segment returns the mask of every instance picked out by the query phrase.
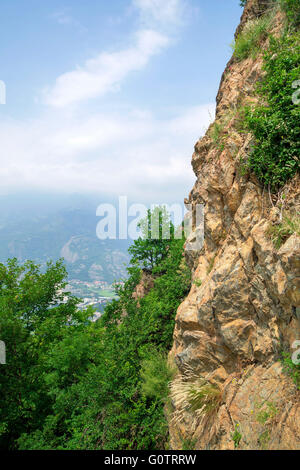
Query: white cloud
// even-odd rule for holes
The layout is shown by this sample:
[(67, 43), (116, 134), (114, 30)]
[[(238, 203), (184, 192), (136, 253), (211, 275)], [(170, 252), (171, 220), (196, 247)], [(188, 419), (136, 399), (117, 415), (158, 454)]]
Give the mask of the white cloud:
[(78, 31), (83, 32), (88, 30), (84, 27), (83, 27), (81, 23), (71, 15), (64, 9), (64, 10), (57, 11), (51, 15), (51, 18), (55, 20), (58, 24), (65, 26), (71, 26), (75, 27)]
[(140, 13), (140, 17), (141, 21), (147, 24), (154, 24), (159, 25), (164, 27), (168, 27), (173, 25), (177, 26), (181, 24), (184, 18), (186, 10), (185, 8), (186, 6), (184, 0), (133, 0), (133, 5), (138, 9)]
[(51, 106), (60, 108), (84, 100), (101, 96), (108, 92), (118, 89), (122, 80), (132, 71), (139, 70), (146, 66), (152, 56), (157, 54), (168, 45), (169, 39), (160, 33), (152, 30), (142, 30), (136, 33), (136, 38), (135, 45), (121, 51), (110, 53), (103, 52), (93, 59), (87, 60), (84, 66), (70, 72), (65, 73), (57, 78), (54, 88), (44, 92), (44, 102)]
[[(215, 106), (210, 104), (179, 110), (167, 119), (160, 119), (146, 109), (125, 109), (120, 106), (116, 111), (94, 114), (85, 108), (71, 105), (120, 89), (123, 80), (133, 71), (140, 70), (147, 65), (153, 56), (163, 51), (171, 42), (167, 26), (178, 24), (184, 3), (179, 0), (132, 0), (140, 13), (139, 26), (133, 45), (112, 53), (102, 52), (92, 59), (86, 61), (84, 65), (59, 76), (53, 87), (44, 92), (44, 102), (48, 105), (39, 119), (17, 122), (2, 120), (0, 127), (0, 140), (1, 144), (0, 165), (1, 190), (18, 189), (88, 192), (101, 192), (111, 196), (125, 194), (140, 201), (155, 198), (161, 201), (176, 197), (183, 198), (191, 188), (194, 178), (190, 164), (193, 145), (210, 122)], [(141, 29), (141, 23), (151, 25), (151, 29)], [(68, 23), (67, 17), (60, 17), (61, 22)]]
[(140, 200), (153, 197), (165, 199), (172, 194), (184, 197), (189, 190), (194, 180), (190, 164), (193, 145), (210, 121), (209, 112), (213, 114), (213, 104), (183, 110), (172, 118), (165, 120), (157, 119), (145, 110), (135, 110), (116, 115), (98, 114), (83, 120), (82, 115), (72, 116), (49, 114), (38, 120), (25, 123), (2, 122), (0, 128), (1, 154), (1, 189), (46, 189), (56, 191), (74, 191), (84, 193), (90, 191), (96, 191), (112, 195), (120, 195), (125, 194)]
[[(78, 66), (73, 70), (62, 74), (56, 80), (54, 86), (44, 90), (43, 95), (44, 104), (58, 108), (62, 108), (84, 100), (100, 97), (109, 92), (118, 91), (122, 82), (131, 72), (143, 69), (152, 57), (162, 52), (171, 42), (169, 26), (180, 26), (185, 12), (185, 0), (132, 0), (132, 6), (139, 11), (138, 29), (134, 35), (135, 39), (133, 45), (120, 51), (110, 52), (101, 52), (95, 57), (86, 61), (84, 65)], [(74, 24), (75, 20), (63, 11), (55, 14), (56, 20), (61, 24)]]
[(60, 12), (58, 12), (53, 15), (53, 16), (57, 21), (59, 24), (68, 25), (77, 24), (74, 19), (70, 16), (65, 14), (66, 13)]

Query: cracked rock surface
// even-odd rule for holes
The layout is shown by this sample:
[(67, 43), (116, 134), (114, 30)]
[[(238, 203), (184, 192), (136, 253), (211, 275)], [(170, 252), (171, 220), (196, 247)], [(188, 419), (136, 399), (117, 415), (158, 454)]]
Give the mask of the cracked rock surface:
[[(172, 354), (184, 381), (187, 369), (196, 376), (206, 378), (220, 387), (222, 394), (220, 405), (214, 413), (200, 418), (188, 410), (181, 411), (181, 420), (169, 419), (171, 449), (181, 449), (183, 440), (193, 441), (196, 449), (234, 449), (233, 434), (237, 425), (241, 436), (239, 449), (300, 449), (300, 414), (299, 393), (290, 377), (284, 373), (280, 359), (282, 351), (292, 351), (293, 342), (300, 339), (300, 237), (292, 234), (279, 249), (275, 248), (268, 234), (268, 227), (279, 222), (281, 209), (278, 200), (263, 189), (253, 175), (242, 175), (240, 161), (247, 156), (252, 136), (239, 133), (236, 128), (236, 108), (253, 97), (253, 87), (261, 75), (262, 57), (258, 56), (238, 63), (231, 59), (223, 75), (218, 95), (216, 120), (223, 123), (224, 146), (220, 147), (211, 137), (210, 128), (204, 138), (196, 143), (192, 163), (197, 180), (186, 202), (190, 204), (205, 203), (205, 243), (200, 253), (186, 252), (186, 259), (192, 270), (194, 279), (201, 280), (201, 285), (194, 283), (188, 296), (180, 306), (177, 313)], [(283, 189), (287, 196), (284, 203), (287, 210), (300, 211), (300, 182), (299, 175)], [(268, 1), (250, 0), (241, 19), (240, 30), (247, 20), (259, 15), (267, 8)], [(279, 13), (274, 26), (275, 32), (280, 29), (281, 19)], [(173, 400), (173, 413), (178, 412), (180, 405)]]

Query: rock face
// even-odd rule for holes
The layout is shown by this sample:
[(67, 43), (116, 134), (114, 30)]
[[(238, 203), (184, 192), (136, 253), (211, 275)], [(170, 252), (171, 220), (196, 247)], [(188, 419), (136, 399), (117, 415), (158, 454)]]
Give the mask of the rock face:
[(137, 300), (142, 298), (146, 296), (154, 286), (154, 276), (150, 273), (143, 269), (142, 273), (141, 278), (134, 291), (132, 297)]
[[(298, 176), (283, 189), (286, 197), (282, 208), (282, 198), (272, 196), (262, 188), (253, 175), (243, 175), (240, 162), (246, 157), (252, 137), (236, 131), (236, 109), (247, 101), (254, 99), (253, 87), (261, 75), (262, 57), (250, 58), (240, 62), (230, 60), (223, 75), (217, 98), (216, 122), (222, 125), (221, 145), (212, 138), (212, 125), (203, 139), (196, 143), (192, 163), (197, 180), (186, 202), (193, 205), (205, 202), (205, 240), (203, 248), (196, 256), (187, 251), (186, 258), (192, 269), (194, 278), (203, 281), (194, 283), (188, 296), (178, 309), (172, 351), (182, 379), (188, 381), (190, 376), (203, 378), (220, 388), (222, 395), (220, 404), (215, 411), (201, 418), (187, 409), (181, 409), (180, 403), (173, 400), (173, 416), (180, 414), (180, 419), (169, 419), (171, 449), (181, 449), (184, 441), (192, 442), (195, 449), (234, 449), (235, 445), (242, 449), (300, 449), (300, 413), (299, 394), (291, 378), (284, 373), (280, 359), (282, 351), (292, 351), (293, 342), (300, 339), (299, 309), (300, 305), (300, 237), (293, 233), (277, 251), (267, 233), (269, 225), (278, 223), (283, 209), (298, 211), (300, 206), (300, 180)], [(268, 6), (267, 0), (249, 0), (242, 17), (238, 32), (249, 19), (259, 16)], [(273, 33), (281, 28), (282, 20), (278, 12)]]

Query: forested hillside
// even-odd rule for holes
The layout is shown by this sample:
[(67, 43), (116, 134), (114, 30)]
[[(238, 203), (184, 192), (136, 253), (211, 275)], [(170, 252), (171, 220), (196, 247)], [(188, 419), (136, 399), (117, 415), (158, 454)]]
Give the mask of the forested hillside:
[[(175, 240), (173, 227), (171, 240), (138, 239), (131, 248), (132, 261), (128, 271), (129, 277), (124, 286), (118, 288), (119, 300), (114, 300), (106, 309), (102, 318), (95, 323), (90, 321), (92, 309), (81, 312), (77, 310), (78, 299), (70, 295), (62, 294), (67, 273), (61, 262), (49, 264), (46, 273), (41, 273), (39, 267), (29, 262), (20, 266), (16, 259), (8, 261), (7, 265), (0, 265), (0, 338), (6, 343), (7, 365), (1, 365), (0, 386), (1, 399), (0, 412), (0, 449), (143, 449), (164, 448), (167, 444), (167, 422), (164, 414), (168, 393), (168, 384), (173, 374), (172, 365), (167, 365), (167, 354), (172, 345), (175, 311), (190, 287), (190, 273), (182, 256), (184, 239)], [(145, 277), (151, 285), (150, 290), (144, 281)]]

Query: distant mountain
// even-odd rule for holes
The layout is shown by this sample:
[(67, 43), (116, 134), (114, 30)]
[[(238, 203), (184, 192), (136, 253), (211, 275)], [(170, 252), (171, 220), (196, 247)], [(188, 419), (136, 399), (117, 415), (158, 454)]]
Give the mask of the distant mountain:
[(2, 204), (3, 211), (0, 208), (0, 262), (5, 262), (8, 258), (17, 257), (21, 262), (30, 259), (44, 266), (48, 260), (55, 260), (61, 257), (65, 259), (66, 265), (69, 275), (69, 279), (77, 279), (85, 281), (92, 280), (103, 280), (109, 283), (126, 276), (126, 266), (129, 260), (127, 250), (129, 246), (129, 242), (125, 240), (99, 240), (96, 236), (96, 227), (99, 220), (95, 214), (97, 205), (92, 205), (81, 208), (70, 207), (62, 210), (48, 210), (46, 214), (40, 213), (46, 211), (36, 210), (23, 212), (12, 209), (10, 213)]

